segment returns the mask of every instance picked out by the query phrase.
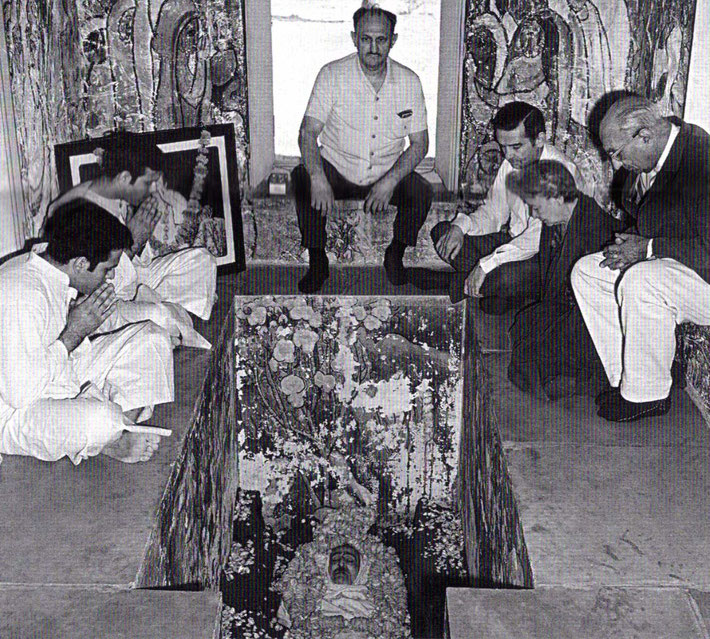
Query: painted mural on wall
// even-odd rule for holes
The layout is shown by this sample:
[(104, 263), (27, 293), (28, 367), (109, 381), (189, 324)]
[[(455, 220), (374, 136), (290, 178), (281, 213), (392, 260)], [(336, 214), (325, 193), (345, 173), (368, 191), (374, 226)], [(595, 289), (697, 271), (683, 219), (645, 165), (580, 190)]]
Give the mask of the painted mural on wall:
[(243, 490), (257, 490), (263, 495), (265, 520), (273, 522), (279, 518), (279, 510), (296, 480), (302, 477), (321, 505), (333, 505), (346, 487), (352, 496), (367, 505), (377, 500), (379, 512), (406, 517), (413, 513), (420, 498), (455, 506), (454, 485), (457, 473), (460, 429), (462, 309), (417, 298), (386, 298), (240, 297), (235, 300), (238, 391), (242, 412), (240, 420), (240, 485)]
[(603, 189), (611, 177), (611, 168), (603, 161), (590, 138), (588, 126), (593, 107), (604, 94), (614, 90), (625, 89), (652, 97), (665, 113), (682, 116), (686, 87), (696, 1), (680, 2), (673, 0), (470, 0), (465, 25), (466, 49), (464, 68), (463, 125), (461, 145), (461, 187), (467, 196), (474, 199), (487, 191), (502, 160), (501, 152), (493, 138), (490, 121), (499, 107), (512, 100), (522, 100), (539, 107), (546, 116), (548, 139), (576, 161), (588, 182)]
[(243, 0), (80, 0), (66, 3), (59, 0), (4, 0), (4, 11), (13, 89), (23, 163), (23, 186), (25, 191), (28, 228), (39, 230), (48, 203), (57, 195), (57, 183), (51, 157), (53, 144), (102, 135), (113, 129), (148, 131), (223, 123), (234, 123), (240, 180), (246, 186), (247, 141), (247, 100)]

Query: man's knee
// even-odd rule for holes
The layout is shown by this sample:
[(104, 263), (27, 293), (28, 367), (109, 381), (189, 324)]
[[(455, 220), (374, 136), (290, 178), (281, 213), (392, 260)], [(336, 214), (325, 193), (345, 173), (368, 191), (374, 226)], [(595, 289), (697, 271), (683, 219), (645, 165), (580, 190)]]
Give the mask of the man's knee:
[(583, 284), (592, 273), (599, 269), (600, 255), (602, 255), (598, 253), (582, 256), (573, 266), (570, 276), (571, 284), (574, 290), (577, 291), (581, 283), (583, 287)]
[(403, 178), (401, 185), (403, 189), (403, 194), (406, 200), (422, 207), (428, 210), (433, 202), (434, 192), (433, 188), (429, 181), (418, 173), (414, 171)]
[(640, 296), (646, 296), (650, 294), (660, 293), (661, 288), (657, 285), (663, 280), (662, 265), (660, 261), (642, 261), (627, 269), (620, 278), (617, 290), (617, 299), (621, 302), (625, 299), (636, 298)]
[(211, 276), (216, 275), (217, 267), (217, 261), (214, 255), (207, 249), (203, 247), (193, 249), (195, 252), (193, 256), (195, 263), (201, 272), (203, 272), (207, 275)]
[(306, 192), (310, 187), (310, 177), (304, 165), (299, 163), (291, 172), (291, 180), (293, 191), (297, 194)]
[(140, 323), (140, 328), (136, 333), (134, 337), (135, 348), (154, 353), (158, 353), (166, 356), (170, 356), (172, 352), (172, 343), (170, 333), (164, 328), (152, 321), (145, 321)]
[(535, 296), (538, 292), (539, 270), (535, 258), (527, 260), (506, 263), (494, 269), (487, 274), (481, 288), (481, 293), (485, 296), (517, 298)]

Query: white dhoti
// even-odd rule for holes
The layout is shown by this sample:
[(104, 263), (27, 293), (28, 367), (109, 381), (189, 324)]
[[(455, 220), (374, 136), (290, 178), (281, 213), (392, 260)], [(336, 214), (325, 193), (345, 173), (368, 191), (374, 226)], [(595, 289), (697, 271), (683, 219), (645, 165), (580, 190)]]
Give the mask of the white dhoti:
[(583, 257), (577, 262), (571, 274), (571, 280), (577, 301), (611, 386), (620, 386), (622, 396), (630, 402), (648, 402), (663, 399), (669, 395), (672, 383), (671, 369), (676, 347), (675, 328), (678, 323), (691, 322), (701, 325), (710, 325), (710, 285), (691, 269), (676, 260), (667, 258), (642, 261), (631, 267), (621, 277), (621, 272), (600, 266), (604, 254), (598, 253)]
[(126, 327), (115, 332), (97, 337), (90, 343), (84, 342), (71, 356), (76, 375), (82, 386), (81, 394), (72, 398), (43, 398), (24, 408), (16, 410), (5, 424), (0, 426), (0, 452), (7, 454), (27, 455), (48, 461), (55, 461), (66, 455), (76, 464), (86, 458), (97, 454), (123, 430), (123, 412), (172, 401), (174, 393), (172, 347), (168, 333), (149, 321)]
[(123, 255), (113, 279), (113, 283), (119, 298), (132, 301), (140, 284), (145, 285), (154, 291), (162, 301), (176, 304), (204, 320), (209, 319), (215, 300), (217, 265), (214, 257), (206, 248), (188, 248), (163, 256), (149, 258), (145, 255), (130, 260)]

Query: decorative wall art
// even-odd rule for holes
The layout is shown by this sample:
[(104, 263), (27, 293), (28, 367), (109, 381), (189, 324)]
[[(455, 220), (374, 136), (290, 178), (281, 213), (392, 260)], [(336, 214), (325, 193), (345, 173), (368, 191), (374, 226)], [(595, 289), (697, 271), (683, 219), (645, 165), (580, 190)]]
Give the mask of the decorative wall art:
[(588, 183), (604, 190), (611, 180), (612, 168), (596, 149), (592, 136), (597, 116), (594, 107), (605, 94), (618, 90), (632, 91), (652, 98), (665, 114), (683, 115), (696, 1), (678, 2), (671, 0), (472, 0), (469, 4), (465, 27), (464, 91), (460, 182), (466, 198), (476, 200), (487, 191), (502, 160), (502, 154), (493, 137), (490, 122), (498, 108), (510, 101), (521, 100), (539, 107), (546, 116), (548, 139), (577, 163)]
[(123, 129), (138, 132), (226, 123), (234, 125), (235, 147), (242, 195), (247, 182), (248, 122), (243, 0), (35, 0), (3, 0), (12, 90), (22, 162), (22, 176), (26, 210), (25, 226), (30, 237), (41, 229), (48, 204), (58, 195), (56, 174), (51, 151), (55, 144), (101, 136), (110, 131)]
[[(206, 247), (216, 258), (221, 271), (246, 269), (241, 216), (241, 203), (233, 126), (228, 124), (199, 127), (158, 131), (140, 134), (151, 144), (155, 144), (163, 151), (165, 159), (165, 186), (151, 195), (162, 213), (149, 243), (157, 256), (190, 247)], [(100, 173), (101, 138), (60, 144), (55, 147), (57, 174), (61, 192), (82, 182), (94, 178)]]

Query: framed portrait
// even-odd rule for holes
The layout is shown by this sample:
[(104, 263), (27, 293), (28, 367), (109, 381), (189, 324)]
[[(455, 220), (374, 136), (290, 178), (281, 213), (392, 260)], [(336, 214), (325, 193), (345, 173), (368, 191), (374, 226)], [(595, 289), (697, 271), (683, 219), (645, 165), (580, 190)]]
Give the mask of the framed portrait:
[[(164, 158), (164, 180), (159, 190), (152, 195), (161, 212), (158, 223), (149, 241), (154, 254), (160, 255), (191, 247), (205, 247), (215, 256), (220, 274), (241, 271), (246, 268), (241, 213), (241, 200), (234, 128), (232, 124), (217, 124), (200, 127), (145, 132), (138, 135), (162, 150)], [(55, 145), (54, 151), (59, 185), (61, 192), (100, 175), (102, 138), (92, 138)]]

